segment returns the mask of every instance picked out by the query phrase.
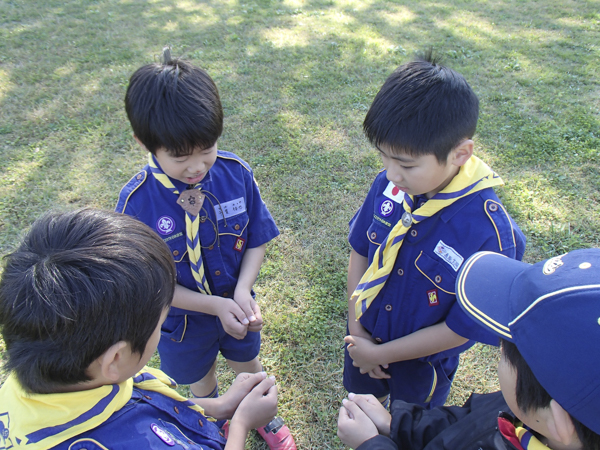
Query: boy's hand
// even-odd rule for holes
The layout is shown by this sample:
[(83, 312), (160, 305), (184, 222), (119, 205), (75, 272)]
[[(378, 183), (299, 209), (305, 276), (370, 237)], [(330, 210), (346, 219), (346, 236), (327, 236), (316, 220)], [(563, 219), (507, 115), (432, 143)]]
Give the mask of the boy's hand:
[(352, 401), (344, 399), (338, 417), (338, 430), (337, 434), (341, 441), (348, 446), (354, 449), (366, 441), (379, 434), (376, 426), (366, 413), (362, 411), (360, 407)]
[(245, 290), (235, 290), (233, 299), (240, 307), (244, 313), (246, 318), (248, 321), (248, 331), (259, 331), (262, 329), (263, 321), (259, 306), (251, 294), (251, 293)]
[(240, 428), (246, 432), (252, 429), (258, 428), (266, 425), (274, 418), (277, 413), (277, 389), (274, 376), (264, 379), (251, 390), (239, 404), (231, 422), (230, 429), (236, 428)]
[(222, 297), (214, 296), (216, 312), (226, 333), (239, 340), (243, 339), (247, 334), (249, 322), (240, 306), (232, 299)]
[(214, 417), (219, 420), (224, 419), (231, 419), (239, 405), (243, 400), (252, 390), (252, 389), (267, 377), (265, 372), (252, 373), (240, 373), (236, 378), (228, 390), (221, 396), (219, 398), (222, 402), (221, 409), (219, 417)]
[(368, 373), (373, 378), (390, 378), (389, 374), (386, 374), (382, 369), (389, 368), (388, 364), (382, 364), (379, 359), (378, 350), (378, 345), (373, 343), (370, 339), (350, 335), (345, 337), (344, 340), (348, 345), (347, 349), (353, 361), (353, 366), (360, 368), (360, 373)]
[(376, 397), (370, 394), (368, 395), (364, 395), (349, 393), (348, 396), (349, 401), (355, 403), (371, 420), (375, 425), (379, 433), (386, 436), (390, 436), (391, 415), (380, 402)]

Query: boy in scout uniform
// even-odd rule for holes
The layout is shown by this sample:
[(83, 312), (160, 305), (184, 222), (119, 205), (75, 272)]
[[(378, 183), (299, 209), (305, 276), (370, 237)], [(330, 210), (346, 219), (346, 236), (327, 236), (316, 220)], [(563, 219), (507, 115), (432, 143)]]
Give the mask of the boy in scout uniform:
[(348, 271), (349, 318), (344, 373), (344, 386), (349, 392), (374, 395), (385, 404), (389, 397), (423, 405), (429, 408), (445, 403), (458, 364), (460, 353), (477, 341), (496, 344), (498, 339), (469, 320), (457, 305), (454, 287), (457, 274), (463, 262), (476, 251), (485, 250), (499, 252), (511, 258), (521, 259), (525, 248), (525, 238), (494, 192), (493, 187), (503, 184), (501, 178), (473, 154), (473, 139), (478, 117), (478, 98), (461, 75), (431, 60), (423, 59), (400, 66), (386, 81), (374, 100), (364, 120), (365, 135), (380, 153), (385, 169), (377, 175), (363, 204), (350, 222), (349, 241), (352, 247)]
[[(247, 432), (271, 421), (277, 410), (277, 390), (272, 377), (267, 378), (265, 373), (240, 374), (225, 394), (218, 398), (186, 399), (176, 392), (174, 382), (162, 372), (144, 366), (155, 352), (160, 336), (160, 329), (170, 307), (176, 281), (176, 270), (169, 249), (149, 227), (131, 217), (113, 212), (87, 209), (66, 213), (50, 213), (36, 221), (17, 249), (6, 257), (0, 284), (0, 327), (6, 347), (4, 368), (9, 375), (0, 390), (0, 449), (68, 450), (133, 449), (244, 450)], [(229, 418), (228, 437), (222, 426)]]
[[(162, 328), (162, 336), (158, 347), (162, 370), (181, 384), (189, 384), (192, 394), (197, 397), (214, 397), (218, 395), (218, 384), (215, 370), (218, 352), (222, 354), (236, 373), (262, 371), (262, 366), (258, 358), (262, 317), (252, 289), (262, 263), (267, 243), (280, 233), (261, 196), (251, 169), (247, 163), (232, 153), (217, 150), (217, 141), (223, 129), (223, 113), (218, 91), (213, 81), (205, 71), (182, 60), (172, 59), (166, 49), (163, 64), (149, 64), (138, 69), (131, 77), (125, 99), (126, 110), (136, 140), (148, 153), (148, 164), (122, 188), (115, 210), (135, 217), (155, 230), (169, 246), (177, 267), (177, 283), (172, 308)], [(294, 449), (295, 445), (287, 427), (279, 417), (265, 428), (258, 430), (272, 449)]]

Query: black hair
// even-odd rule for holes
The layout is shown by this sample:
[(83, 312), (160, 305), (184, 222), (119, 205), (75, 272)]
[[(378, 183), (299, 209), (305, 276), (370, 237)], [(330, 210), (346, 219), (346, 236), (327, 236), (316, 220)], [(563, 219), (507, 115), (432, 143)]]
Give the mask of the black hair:
[(70, 212), (49, 212), (35, 222), (17, 249), (6, 257), (0, 287), (0, 326), (6, 346), (7, 361), (4, 368), (14, 373), (26, 391), (41, 393), (56, 392), (63, 387), (90, 380), (86, 372), (91, 363), (118, 341), (129, 342), (133, 352), (141, 356), (165, 309), (170, 306), (174, 292), (176, 272), (169, 249), (153, 230), (132, 217), (102, 210), (84, 209)]
[(382, 144), (388, 147), (395, 153), (406, 153), (412, 156), (434, 154), (440, 164), (445, 164), (451, 150), (464, 140), (472, 138), (476, 130), (479, 108), (479, 100), (463, 76), (452, 70), (438, 64), (429, 51), (423, 57), (401, 66), (389, 76), (376, 96), (364, 120), (363, 127), (366, 136), (371, 143), (379, 149)]
[(131, 76), (125, 98), (125, 106), (128, 117), (135, 135), (151, 153), (155, 154), (158, 149), (163, 148), (176, 157), (190, 155), (196, 148), (205, 149), (213, 147), (222, 133), (223, 125), (223, 111), (217, 87), (206, 71), (181, 59), (169, 59), (163, 64), (149, 64), (140, 68)]
[[(516, 401), (519, 408), (523, 411), (527, 413), (534, 410), (549, 407), (552, 398), (540, 383), (514, 343), (501, 339), (502, 352), (503, 356), (508, 363), (516, 372)], [(579, 438), (585, 450), (600, 450), (600, 436), (591, 430), (569, 414)]]

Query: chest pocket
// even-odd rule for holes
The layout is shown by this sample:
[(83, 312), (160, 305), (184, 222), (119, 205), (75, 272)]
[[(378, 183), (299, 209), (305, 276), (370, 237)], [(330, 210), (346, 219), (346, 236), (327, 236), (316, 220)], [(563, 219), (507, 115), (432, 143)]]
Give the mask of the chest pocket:
[(438, 289), (442, 292), (452, 296), (455, 296), (455, 291), (456, 272), (454, 272), (446, 266), (444, 262), (437, 260), (425, 253), (421, 252), (415, 261), (416, 269), (424, 276)]
[(187, 247), (185, 231), (181, 231), (174, 235), (166, 242), (171, 252), (171, 254), (175, 262), (178, 263), (183, 260), (187, 253)]
[(372, 260), (374, 254), (377, 249), (385, 239), (388, 235), (392, 228), (378, 222), (374, 219), (367, 231), (367, 238), (370, 243), (369, 248), (369, 260)]
[(224, 259), (230, 254), (233, 263), (237, 265), (241, 262), (242, 256), (246, 249), (248, 236), (248, 231), (249, 217), (246, 211), (237, 215), (229, 217), (224, 220), (219, 220), (218, 224), (219, 236), (219, 241)]

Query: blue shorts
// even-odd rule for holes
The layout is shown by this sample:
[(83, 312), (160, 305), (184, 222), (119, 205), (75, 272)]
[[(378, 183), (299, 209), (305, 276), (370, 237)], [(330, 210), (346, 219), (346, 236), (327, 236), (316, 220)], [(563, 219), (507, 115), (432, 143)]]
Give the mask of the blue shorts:
[(161, 331), (161, 337), (158, 347), (161, 363), (160, 369), (180, 384), (192, 384), (202, 379), (210, 370), (219, 352), (228, 360), (236, 362), (249, 362), (259, 355), (261, 341), (260, 332), (248, 332), (245, 338), (241, 340), (236, 339), (225, 332), (218, 317), (205, 314), (196, 315), (169, 315), (163, 324)]
[(392, 376), (388, 379), (378, 379), (372, 378), (367, 374), (361, 374), (359, 368), (354, 367), (346, 345), (343, 378), (343, 383), (346, 391), (361, 394), (372, 394), (379, 398), (390, 395), (391, 403), (395, 400), (402, 400), (406, 402), (418, 404), (428, 409), (444, 405), (450, 391), (451, 386), (459, 361), (458, 356), (430, 362), (421, 360), (410, 360), (390, 364), (386, 372)]

